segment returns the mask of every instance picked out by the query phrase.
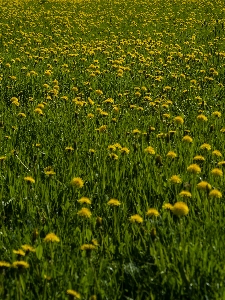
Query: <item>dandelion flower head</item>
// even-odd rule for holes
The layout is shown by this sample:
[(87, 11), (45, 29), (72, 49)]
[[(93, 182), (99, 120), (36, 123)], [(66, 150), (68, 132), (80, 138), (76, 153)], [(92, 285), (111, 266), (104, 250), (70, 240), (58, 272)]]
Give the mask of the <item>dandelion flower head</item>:
[(84, 184), (83, 180), (79, 177), (74, 177), (71, 181), (71, 185), (77, 188), (82, 188)]
[(49, 235), (48, 233), (44, 239), (45, 242), (58, 242), (61, 240), (53, 233), (49, 233)]
[(188, 214), (189, 210), (188, 206), (183, 202), (176, 202), (171, 210), (172, 210), (173, 213), (177, 216), (184, 216)]
[(90, 210), (87, 208), (84, 207), (80, 210), (79, 210), (77, 214), (82, 217), (89, 218), (90, 218), (92, 214)]
[(177, 184), (181, 183), (182, 181), (182, 180), (179, 175), (174, 175), (172, 176), (171, 176), (170, 180), (169, 178), (170, 182)]
[(129, 218), (130, 222), (135, 223), (142, 223), (143, 221), (143, 219), (140, 215), (136, 214), (134, 215)]
[(111, 199), (106, 203), (110, 206), (120, 206), (121, 204), (121, 202), (119, 200), (115, 199)]
[(148, 209), (148, 211), (146, 213), (147, 216), (153, 216), (158, 217), (160, 215), (158, 211), (158, 210), (155, 209), (155, 208), (152, 208)]

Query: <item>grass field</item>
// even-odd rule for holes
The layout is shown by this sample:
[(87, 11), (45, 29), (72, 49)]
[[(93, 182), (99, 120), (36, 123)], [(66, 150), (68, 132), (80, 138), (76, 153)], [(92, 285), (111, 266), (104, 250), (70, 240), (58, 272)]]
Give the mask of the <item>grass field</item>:
[(223, 0), (134, 0), (108, 1), (104, 0), (82, 1), (21, 0), (17, 1), (0, 0), (0, 213), (0, 299), (31, 300), (75, 299), (176, 300), (220, 300), (225, 299), (225, 185), (224, 181), (225, 151), (225, 5)]

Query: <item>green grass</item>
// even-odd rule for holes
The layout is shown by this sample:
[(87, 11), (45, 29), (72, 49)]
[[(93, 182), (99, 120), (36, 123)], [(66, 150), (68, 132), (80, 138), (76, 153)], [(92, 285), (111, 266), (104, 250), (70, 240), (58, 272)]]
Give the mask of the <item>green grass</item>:
[[(0, 170), (0, 299), (68, 299), (67, 290), (71, 289), (79, 293), (81, 299), (125, 299), (129, 300), (186, 299), (225, 299), (224, 241), (223, 236), (225, 227), (224, 176), (215, 176), (211, 172), (215, 167), (223, 170), (225, 163), (218, 165), (224, 158), (224, 126), (225, 41), (224, 34), (225, 12), (222, 1), (139, 1), (29, 1), (2, 1), (0, 8)], [(190, 212), (185, 216), (177, 217), (172, 211), (162, 208), (165, 203), (173, 205), (179, 201), (186, 202)], [(209, 190), (201, 191), (196, 185), (202, 181), (206, 181), (223, 194), (221, 198), (212, 197)], [(13, 253), (26, 243), (36, 250), (23, 256)], [(190, 174), (186, 168), (196, 162), (201, 168), (201, 174)], [(71, 179), (79, 176), (85, 184), (81, 189), (71, 186)], [(92, 214), (89, 219), (78, 215), (82, 207), (88, 207)], [(95, 239), (99, 244), (91, 251), (80, 250), (83, 244), (92, 244)], [(47, 242), (43, 239), (52, 232), (58, 236), (60, 242)], [(112, 151), (108, 147), (117, 143), (129, 149), (129, 153), (122, 153), (119, 146)], [(160, 216), (150, 217), (145, 214), (149, 208), (158, 209)], [(144, 218), (142, 223), (131, 223), (130, 217), (137, 214)], [(15, 261), (26, 261), (30, 268), (15, 268)], [(178, 174), (183, 181), (178, 184), (172, 184), (170, 177)], [(107, 204), (113, 197), (122, 203), (117, 208)], [(91, 199), (91, 205), (77, 203), (82, 196)], [(192, 198), (183, 198), (178, 194), (183, 190), (191, 192)], [(181, 116), (185, 122), (181, 125), (174, 123), (175, 116)], [(187, 143), (182, 140), (188, 133), (193, 139), (193, 143)], [(200, 150), (202, 143), (210, 144), (211, 150)], [(153, 147), (156, 154), (149, 154), (144, 151), (149, 146)], [(46, 175), (46, 167), (51, 167), (55, 175)], [(201, 113), (207, 117), (206, 122), (196, 119)], [(173, 159), (166, 155), (173, 150), (178, 156)], [(23, 179), (29, 175), (36, 183), (29, 183)], [(196, 155), (203, 155), (204, 161), (193, 160)], [(39, 104), (43, 116), (34, 111)], [(1, 266), (2, 261), (10, 263), (10, 267)], [(97, 130), (106, 124), (106, 131)], [(215, 155), (215, 150), (219, 150), (222, 156)], [(220, 117), (214, 116), (217, 111), (221, 113)], [(112, 97), (113, 102), (103, 102)], [(136, 128), (141, 133), (133, 133)], [(70, 146), (72, 151), (65, 150)]]

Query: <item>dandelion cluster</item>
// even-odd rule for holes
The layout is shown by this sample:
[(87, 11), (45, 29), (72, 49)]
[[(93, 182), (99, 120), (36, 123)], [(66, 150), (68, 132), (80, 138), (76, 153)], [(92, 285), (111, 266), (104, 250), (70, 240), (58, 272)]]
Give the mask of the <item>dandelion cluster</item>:
[[(0, 274), (1, 278), (0, 299), (34, 299), (41, 290), (45, 298), (94, 299), (145, 299), (147, 294), (152, 300), (162, 295), (173, 295), (174, 299), (202, 296), (202, 287), (208, 286), (203, 296), (213, 299), (224, 296), (224, 242), (221, 237), (225, 228), (224, 213), (225, 120), (224, 109), (225, 40), (224, 36), (225, 10), (223, 0), (137, 1), (75, 0), (6, 0), (0, 9), (0, 92), (0, 175), (1, 249)], [(201, 274), (201, 284), (196, 284), (198, 274)], [(170, 279), (172, 273), (181, 275)]]

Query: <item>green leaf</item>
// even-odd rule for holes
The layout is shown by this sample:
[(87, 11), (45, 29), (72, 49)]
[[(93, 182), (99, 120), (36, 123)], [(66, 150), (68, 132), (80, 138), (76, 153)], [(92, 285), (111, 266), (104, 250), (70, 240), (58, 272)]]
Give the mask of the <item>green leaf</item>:
[(36, 255), (39, 260), (41, 260), (43, 253), (43, 249), (42, 245), (40, 245), (36, 247)]

